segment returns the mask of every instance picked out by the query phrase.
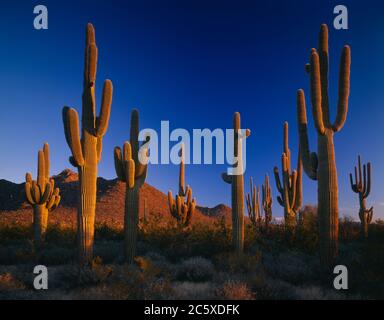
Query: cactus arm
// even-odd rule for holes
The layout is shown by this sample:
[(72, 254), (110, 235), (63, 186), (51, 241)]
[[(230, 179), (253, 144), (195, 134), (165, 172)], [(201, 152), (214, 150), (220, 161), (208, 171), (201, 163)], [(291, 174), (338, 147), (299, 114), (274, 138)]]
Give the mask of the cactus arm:
[(96, 129), (96, 134), (99, 138), (100, 137), (104, 136), (107, 130), (110, 117), (110, 113), (112, 101), (113, 88), (112, 83), (111, 81), (107, 79), (104, 83), (102, 97), (101, 107), (100, 114), (97, 120)]
[(50, 161), (49, 144), (47, 143), (45, 143), (43, 147), (44, 160), (45, 170), (45, 174), (44, 174), (46, 179), (48, 180), (50, 176)]
[(25, 185), (25, 190), (26, 198), (29, 204), (32, 205), (36, 204), (35, 199), (34, 201), (33, 197), (31, 193), (31, 190), (32, 186), (30, 182), (26, 182)]
[(128, 188), (134, 188), (135, 182), (135, 164), (132, 158), (128, 160), (125, 160), (125, 164), (126, 170), (125, 168), (126, 176), (125, 180), (128, 185)]
[(46, 181), (45, 172), (45, 159), (44, 152), (41, 150), (39, 150), (38, 153), (38, 166), (37, 179), (37, 183), (40, 189), (42, 195), (43, 192), (44, 193)]
[(230, 184), (231, 184), (233, 180), (232, 176), (227, 174), (228, 173), (222, 173), (222, 178), (225, 183)]
[(296, 190), (296, 194), (294, 208), (294, 212), (297, 213), (300, 211), (302, 204), (303, 193), (302, 190), (302, 162), (300, 154), (300, 148), (299, 146), (297, 165), (297, 171)]
[(318, 162), (316, 153), (310, 153), (309, 144), (307, 124), (306, 108), (305, 103), (305, 98), (304, 91), (301, 89), (297, 91), (297, 106), (298, 124), (300, 144), (300, 151), (303, 167), (305, 172), (311, 180), (317, 180)]
[(181, 144), (180, 155), (181, 159), (180, 163), (179, 176), (179, 190), (178, 192), (180, 196), (185, 196), (186, 192), (185, 187), (185, 173), (184, 156), (185, 158), (184, 151), (184, 143)]
[(311, 91), (311, 97), (312, 111), (314, 123), (315, 127), (320, 135), (323, 135), (325, 131), (325, 127), (323, 121), (322, 107), (321, 84), (320, 67), (319, 56), (317, 52), (313, 51), (311, 54), (311, 70), (310, 77), (311, 87), (310, 85)]
[(274, 167), (274, 175), (276, 183), (276, 187), (277, 187), (279, 193), (283, 194), (283, 189), (280, 178), (279, 174), (279, 170), (278, 167)]
[(115, 147), (114, 150), (114, 159), (115, 169), (117, 176), (120, 181), (125, 181), (125, 177), (124, 170), (122, 164), (122, 155), (120, 147)]
[(345, 123), (348, 111), (348, 102), (350, 91), (350, 73), (351, 55), (349, 46), (344, 46), (341, 57), (340, 65), (339, 84), (339, 94), (338, 99), (337, 114), (336, 119), (333, 125), (333, 129), (336, 133), (341, 130)]
[(46, 183), (46, 185), (44, 193), (43, 192), (40, 200), (40, 204), (43, 204), (47, 202), (51, 193), (51, 185), (50, 183)]
[(328, 32), (328, 28), (326, 24), (322, 24), (320, 29), (319, 36), (318, 51), (320, 66), (321, 85), (322, 107), (323, 120), (325, 127), (330, 127), (329, 101), (328, 88), (328, 75), (329, 63)]
[(77, 166), (84, 166), (84, 161), (83, 154), (81, 145), (79, 129), (79, 124), (78, 115), (76, 110), (72, 108), (65, 107), (63, 110), (63, 118), (66, 137), (67, 142), (72, 152), (73, 157)]
[(97, 137), (96, 151), (97, 155), (97, 162), (100, 162), (102, 153), (102, 139), (101, 137)]
[(367, 174), (366, 187), (364, 195), (365, 198), (369, 196), (371, 188), (371, 164), (369, 161), (367, 164)]
[(351, 172), (349, 175), (350, 176), (350, 180), (351, 188), (353, 191), (353, 192), (357, 193), (359, 192), (357, 186), (357, 184), (354, 184), (353, 181), (353, 176)]

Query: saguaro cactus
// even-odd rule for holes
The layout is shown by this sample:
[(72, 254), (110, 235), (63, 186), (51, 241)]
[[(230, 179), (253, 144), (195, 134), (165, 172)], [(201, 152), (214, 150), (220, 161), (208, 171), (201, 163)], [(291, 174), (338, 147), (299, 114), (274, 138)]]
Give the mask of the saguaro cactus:
[(236, 252), (241, 253), (244, 247), (244, 186), (243, 169), (242, 146), (242, 139), (247, 138), (250, 134), (250, 130), (246, 129), (244, 133), (241, 129), (241, 125), (240, 112), (235, 112), (233, 121), (234, 133), (234, 141), (233, 156), (239, 160), (234, 165), (235, 170), (234, 174), (230, 175), (226, 173), (222, 173), (222, 178), (226, 183), (231, 184), (232, 204), (232, 236), (233, 246)]
[(97, 55), (98, 57), (95, 39), (95, 33), (92, 24), (88, 24), (86, 30), (86, 40), (82, 105), (82, 134), (80, 138), (78, 114), (76, 110), (68, 107), (64, 107), (63, 114), (64, 129), (67, 142), (71, 150), (72, 154), (70, 158), (70, 163), (74, 166), (78, 168), (80, 187), (80, 203), (78, 209), (78, 252), (79, 263), (82, 265), (88, 264), (93, 258), (94, 227), (96, 203), (97, 179), (97, 172), (102, 150), (102, 140), (107, 130), (110, 115), (110, 111), (112, 100), (112, 82), (109, 80), (105, 80), (103, 90), (100, 115), (96, 117), (95, 81), (96, 79)]
[(49, 147), (48, 143), (45, 143), (43, 149), (38, 151), (38, 164), (37, 181), (32, 180), (32, 176), (29, 172), (26, 175), (25, 192), (27, 201), (33, 208), (33, 219), (34, 241), (36, 249), (40, 249), (44, 240), (48, 222), (48, 214), (56, 208), (59, 204), (61, 199), (59, 194), (60, 192), (59, 188), (55, 188), (54, 180), (50, 179), (49, 170), (50, 172), (49, 151)]
[(184, 150), (184, 146), (182, 143), (180, 152), (181, 158), (180, 164), (179, 179), (179, 187), (178, 194), (174, 200), (173, 196), (172, 191), (168, 191), (168, 202), (171, 215), (175, 218), (179, 225), (185, 227), (189, 226), (195, 210), (196, 204), (195, 198), (192, 199), (192, 188), (188, 185), (185, 189), (185, 177)]
[(262, 183), (262, 204), (264, 212), (265, 220), (265, 227), (267, 231), (269, 227), (269, 224), (272, 220), (272, 202), (273, 204), (272, 198), (272, 194), (270, 185), (269, 181), (269, 177), (266, 173), (265, 177), (265, 181), (263, 185)]
[[(143, 158), (139, 157), (139, 113), (137, 109), (135, 109), (131, 112), (130, 135), (130, 142), (125, 142), (123, 146), (123, 153), (120, 147), (115, 147), (114, 152), (115, 169), (118, 179), (126, 183), (125, 207), (124, 226), (124, 247), (125, 261), (130, 264), (134, 261), (136, 251), (139, 215), (139, 208), (140, 190), (145, 181), (147, 174), (147, 165)], [(146, 155), (147, 149), (143, 147), (144, 155)]]
[(373, 214), (373, 207), (367, 209), (366, 202), (366, 198), (369, 196), (371, 188), (371, 163), (369, 162), (363, 165), (363, 169), (362, 171), (360, 155), (358, 157), (358, 166), (354, 168), (355, 174), (355, 184), (353, 181), (353, 177), (351, 172), (350, 177), (350, 181), (352, 190), (359, 195), (359, 201), (360, 207), (359, 212), (359, 216), (361, 223), (361, 232), (362, 238), (368, 238), (368, 227), (372, 220)]
[(246, 198), (246, 202), (248, 211), (248, 215), (254, 227), (257, 228), (257, 227), (261, 228), (262, 218), (261, 214), (260, 201), (260, 189), (253, 184), (253, 180), (251, 176), (250, 178), (250, 193), (247, 193)]
[(312, 49), (310, 56), (310, 63), (306, 65), (306, 70), (310, 75), (311, 99), (313, 119), (318, 135), (318, 153), (310, 153), (308, 140), (306, 111), (304, 91), (299, 89), (297, 95), (298, 125), (300, 140), (300, 149), (304, 170), (311, 179), (318, 180), (318, 213), (319, 225), (320, 257), (323, 267), (330, 267), (338, 255), (338, 184), (334, 145), (334, 134), (342, 129), (346, 120), (348, 108), (348, 102), (350, 87), (350, 70), (351, 56), (349, 46), (344, 46), (341, 56), (339, 79), (339, 93), (336, 120), (331, 125), (329, 110), (328, 83), (328, 31), (327, 26), (323, 24), (320, 31), (318, 49)]
[(274, 174), (277, 188), (280, 194), (277, 198), (278, 202), (284, 209), (285, 226), (289, 229), (296, 227), (296, 218), (302, 204), (302, 164), (299, 151), (298, 156), (297, 170), (291, 171), (291, 154), (288, 141), (288, 122), (284, 122), (284, 129), (283, 150), (282, 159), (282, 184), (279, 175), (279, 169), (274, 166)]

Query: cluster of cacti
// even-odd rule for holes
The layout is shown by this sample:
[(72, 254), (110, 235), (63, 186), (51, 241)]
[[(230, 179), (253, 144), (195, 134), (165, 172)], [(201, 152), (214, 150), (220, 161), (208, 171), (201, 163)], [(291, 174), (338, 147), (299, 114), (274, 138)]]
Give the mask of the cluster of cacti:
[[(288, 143), (288, 123), (284, 122), (284, 131), (281, 179), (277, 166), (274, 170), (277, 189), (280, 194), (276, 199), (284, 209), (285, 226), (289, 229), (295, 228), (302, 203), (302, 166), (310, 179), (318, 181), (318, 209), (320, 252), (321, 263), (325, 266), (331, 266), (338, 254), (338, 183), (334, 145), (334, 134), (342, 129), (346, 120), (348, 108), (351, 57), (349, 46), (344, 46), (341, 57), (339, 79), (339, 93), (336, 120), (332, 124), (330, 120), (328, 85), (328, 30), (326, 25), (321, 25), (318, 49), (311, 49), (310, 62), (304, 68), (310, 76), (310, 89), (313, 121), (318, 134), (318, 153), (310, 153), (304, 92), (301, 88), (297, 93), (297, 107), (299, 142), (297, 169), (291, 171), (291, 154)], [(80, 198), (78, 210), (78, 253), (79, 263), (83, 266), (89, 264), (93, 258), (94, 226), (95, 222), (98, 166), (102, 151), (102, 140), (108, 128), (112, 98), (112, 84), (109, 79), (104, 82), (100, 113), (96, 116), (95, 84), (98, 54), (95, 39), (95, 32), (92, 25), (88, 24), (86, 30), (86, 39), (82, 104), (82, 130), (80, 135), (78, 111), (68, 107), (63, 107), (63, 117), (65, 136), (72, 153), (69, 163), (78, 168), (80, 187)], [(114, 152), (115, 169), (118, 179), (126, 183), (124, 226), (124, 253), (126, 262), (132, 263), (135, 257), (139, 222), (140, 190), (146, 180), (148, 165), (149, 136), (139, 148), (139, 111), (134, 109), (131, 114), (129, 142), (125, 142), (122, 149), (115, 147)], [(48, 213), (56, 208), (60, 201), (59, 189), (54, 187), (54, 180), (49, 178), (49, 147), (46, 143), (38, 155), (38, 172), (37, 181), (32, 180), (31, 174), (26, 174), (25, 192), (28, 201), (33, 207), (34, 242), (37, 248), (41, 248), (48, 221)], [(231, 185), (232, 229), (232, 239), (234, 250), (239, 253), (244, 250), (244, 178), (243, 141), (251, 134), (249, 129), (241, 130), (240, 113), (236, 112), (233, 119), (233, 159), (237, 161), (232, 165), (231, 172), (222, 174), (223, 181)], [(180, 151), (179, 192), (174, 199), (171, 191), (168, 192), (169, 212), (183, 228), (189, 226), (196, 207), (196, 200), (192, 198), (192, 190), (189, 186), (185, 187), (185, 173), (184, 147), (182, 143)], [(250, 177), (250, 193), (245, 197), (250, 220), (255, 227), (262, 228), (261, 204), (264, 211), (264, 223), (267, 231), (272, 219), (272, 195), (268, 174), (261, 188), (262, 195), (260, 200), (260, 189), (255, 186)], [(371, 167), (370, 163), (361, 167), (360, 155), (355, 170), (355, 183), (350, 173), (351, 190), (359, 194), (361, 229), (362, 237), (368, 237), (368, 225), (372, 221), (373, 207), (366, 209), (366, 200), (371, 190)], [(144, 199), (144, 208), (143, 221), (147, 221), (147, 199)]]
[(50, 179), (50, 174), (49, 145), (45, 142), (43, 149), (38, 151), (38, 163), (37, 180), (32, 180), (32, 176), (29, 172), (26, 175), (25, 192), (27, 201), (33, 208), (33, 221), (34, 241), (35, 247), (38, 251), (43, 244), (48, 222), (48, 214), (55, 209), (59, 204), (61, 199), (59, 194), (60, 192), (59, 188), (55, 188), (55, 184), (53, 179)]
[(358, 166), (354, 168), (355, 176), (355, 184), (353, 181), (353, 177), (351, 172), (350, 177), (350, 181), (352, 190), (359, 195), (359, 201), (360, 207), (359, 212), (359, 216), (361, 223), (361, 234), (363, 238), (368, 238), (368, 227), (372, 220), (373, 214), (373, 207), (367, 209), (366, 202), (366, 198), (369, 196), (371, 188), (371, 163), (369, 162), (363, 165), (363, 169), (362, 171), (360, 155), (358, 157)]
[(351, 61), (350, 50), (349, 46), (344, 46), (341, 57), (339, 79), (339, 93), (336, 119), (333, 125), (330, 120), (328, 88), (328, 27), (323, 24), (320, 31), (319, 40), (319, 49), (311, 49), (310, 63), (306, 65), (306, 70), (310, 76), (310, 88), (313, 119), (318, 135), (318, 153), (310, 153), (308, 140), (306, 111), (304, 91), (299, 89), (297, 94), (298, 128), (300, 139), (300, 151), (304, 170), (311, 179), (318, 180), (318, 214), (319, 226), (320, 258), (323, 266), (330, 267), (338, 255), (338, 182), (335, 157), (334, 142), (334, 134), (342, 129), (347, 117), (350, 82), (350, 65)]
[(255, 228), (261, 228), (262, 220), (260, 204), (260, 189), (253, 184), (253, 180), (251, 176), (250, 178), (250, 193), (247, 193), (246, 200), (247, 207), (248, 211), (248, 216), (252, 223)]
[(298, 155), (297, 170), (291, 171), (291, 154), (288, 141), (288, 122), (284, 122), (283, 152), (281, 162), (282, 160), (282, 184), (279, 175), (279, 169), (274, 166), (274, 172), (277, 189), (281, 195), (277, 197), (278, 202), (284, 209), (285, 228), (291, 229), (296, 226), (297, 215), (302, 205), (302, 164), (299, 150)]
[(87, 265), (93, 258), (94, 226), (95, 219), (98, 164), (100, 160), (102, 151), (102, 140), (107, 130), (110, 116), (110, 112), (112, 100), (112, 84), (110, 80), (106, 80), (104, 83), (100, 115), (96, 117), (95, 82), (96, 78), (97, 60), (98, 54), (95, 39), (95, 33), (92, 25), (88, 24), (86, 30), (86, 43), (85, 52), (84, 75), (82, 99), (82, 133), (80, 137), (79, 124), (79, 118), (76, 110), (68, 107), (64, 107), (63, 112), (63, 117), (65, 136), (72, 153), (70, 159), (70, 163), (78, 169), (80, 185), (80, 201), (78, 211), (78, 257), (80, 265)]
[[(140, 190), (145, 181), (147, 174), (147, 165), (145, 157), (147, 156), (147, 147), (143, 146), (141, 151), (139, 147), (139, 114), (138, 110), (134, 109), (131, 114), (130, 131), (130, 142), (125, 142), (122, 151), (120, 147), (115, 147), (114, 152), (115, 168), (118, 179), (126, 183), (124, 226), (124, 253), (125, 261), (130, 264), (134, 261), (136, 251), (139, 216), (139, 208)], [(144, 152), (139, 154), (140, 151)]]
[(231, 185), (231, 190), (232, 224), (232, 240), (235, 251), (239, 253), (243, 251), (244, 245), (244, 190), (243, 163), (242, 140), (247, 138), (250, 134), (250, 130), (246, 128), (245, 133), (241, 128), (240, 112), (235, 112), (233, 122), (234, 135), (233, 158), (237, 158), (239, 160), (233, 166), (235, 167), (233, 174), (223, 173), (222, 176), (223, 181)]
[(265, 228), (267, 230), (268, 230), (270, 222), (272, 221), (272, 194), (270, 185), (269, 181), (269, 177), (266, 173), (265, 177), (265, 181), (263, 185), (262, 183), (262, 204), (264, 212)]
[(172, 191), (168, 191), (168, 201), (169, 209), (171, 214), (176, 220), (179, 225), (183, 227), (187, 227), (190, 225), (192, 217), (193, 217), (196, 205), (196, 201), (195, 198), (192, 198), (192, 188), (189, 186), (185, 187), (185, 179), (184, 148), (184, 144), (182, 144), (180, 150), (180, 160), (179, 183), (179, 189), (175, 199), (173, 197)]

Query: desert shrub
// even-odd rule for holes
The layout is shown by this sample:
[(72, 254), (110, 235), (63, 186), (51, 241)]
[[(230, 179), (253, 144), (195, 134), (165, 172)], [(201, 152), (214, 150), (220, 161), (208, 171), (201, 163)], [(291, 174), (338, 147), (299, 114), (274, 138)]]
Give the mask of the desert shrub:
[(344, 242), (359, 239), (360, 235), (360, 223), (356, 222), (351, 218), (353, 217), (345, 216), (339, 220), (339, 235), (340, 235), (339, 239)]
[(295, 284), (307, 282), (307, 281), (311, 280), (311, 276), (315, 276), (312, 269), (310, 268), (312, 263), (312, 258), (303, 254), (299, 254), (291, 251), (287, 251), (274, 255), (265, 254), (263, 257), (263, 266), (266, 272), (271, 276), (275, 278), (281, 279)]
[(72, 263), (74, 259), (74, 251), (75, 250), (64, 247), (53, 246), (49, 246), (45, 248), (44, 248), (39, 257), (39, 263), (46, 265), (58, 265)]
[(121, 228), (119, 229), (115, 227), (110, 226), (105, 223), (99, 223), (95, 225), (95, 239), (98, 240), (102, 239), (103, 240), (118, 241), (122, 241), (124, 238), (123, 231)]
[(246, 284), (238, 281), (233, 281), (231, 280), (226, 282), (220, 287), (216, 289), (216, 297), (217, 299), (228, 300), (251, 300), (255, 299), (255, 295), (250, 290)]
[(182, 261), (177, 267), (176, 273), (177, 279), (191, 281), (196, 282), (200, 282), (210, 280), (215, 272), (214, 267), (211, 261), (207, 259), (200, 257), (193, 257)]
[(261, 256), (261, 252), (259, 251), (254, 254), (249, 254), (245, 253), (239, 254), (231, 252), (226, 253), (222, 253), (214, 257), (216, 267), (220, 270), (224, 270), (230, 274), (241, 273), (246, 273), (253, 272), (257, 271), (260, 266)]
[(143, 299), (148, 300), (169, 300), (175, 296), (173, 287), (172, 286), (170, 281), (166, 279), (162, 278), (158, 278), (151, 281), (146, 282), (143, 293), (144, 295)]
[(304, 300), (339, 300), (345, 298), (341, 293), (335, 291), (335, 289), (333, 290), (326, 290), (318, 286), (310, 286), (312, 285), (304, 287), (300, 286), (301, 287), (296, 287), (294, 291), (295, 297), (295, 299)]
[(100, 257), (104, 263), (111, 263), (117, 260), (120, 256), (123, 251), (122, 244), (123, 243), (115, 241), (107, 240), (97, 240), (99, 241), (95, 241), (94, 251), (94, 255)]
[(173, 285), (173, 294), (172, 298), (179, 300), (192, 300), (211, 299), (215, 299), (215, 285), (210, 282), (199, 283), (193, 282), (175, 282)]
[(52, 244), (56, 244), (62, 246), (70, 248), (73, 248), (76, 244), (76, 232), (74, 229), (67, 227), (63, 227), (59, 225), (48, 225), (47, 231), (46, 234), (46, 243)]

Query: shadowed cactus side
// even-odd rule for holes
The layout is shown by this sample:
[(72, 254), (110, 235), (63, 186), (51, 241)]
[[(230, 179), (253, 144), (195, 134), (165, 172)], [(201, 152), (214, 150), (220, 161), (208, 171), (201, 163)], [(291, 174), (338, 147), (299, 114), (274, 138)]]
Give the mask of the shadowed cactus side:
[(189, 186), (185, 187), (185, 174), (184, 151), (184, 144), (181, 145), (180, 155), (181, 159), (180, 163), (179, 180), (179, 190), (174, 200), (173, 196), (172, 191), (168, 191), (168, 203), (171, 215), (175, 218), (178, 224), (183, 227), (187, 227), (190, 225), (192, 217), (193, 217), (196, 205), (196, 201), (195, 198), (192, 198), (192, 188)]
[(247, 193), (246, 198), (246, 202), (248, 213), (249, 219), (251, 220), (252, 224), (255, 228), (257, 228), (261, 229), (262, 220), (260, 204), (260, 188), (256, 187), (257, 186), (253, 184), (253, 180), (251, 176), (250, 179), (250, 193)]
[(38, 165), (37, 180), (32, 180), (32, 176), (29, 172), (26, 175), (25, 192), (27, 201), (33, 208), (33, 223), (34, 243), (37, 250), (39, 250), (43, 244), (48, 223), (48, 214), (58, 206), (61, 198), (59, 194), (60, 192), (59, 188), (55, 188), (55, 184), (53, 179), (50, 179), (50, 174), (49, 147), (48, 143), (45, 143), (43, 149), (38, 151)]
[(63, 117), (65, 136), (72, 153), (70, 159), (70, 163), (78, 169), (80, 186), (80, 203), (78, 209), (78, 257), (80, 265), (87, 265), (93, 260), (94, 227), (96, 206), (97, 180), (98, 163), (101, 157), (103, 137), (107, 131), (112, 100), (112, 82), (109, 80), (105, 80), (103, 90), (100, 112), (99, 116), (96, 116), (95, 84), (98, 53), (95, 40), (95, 33), (92, 25), (88, 24), (86, 30), (86, 43), (85, 52), (84, 75), (82, 99), (82, 131), (80, 136), (78, 112), (75, 109), (67, 107), (63, 108)]
[(222, 176), (223, 181), (231, 185), (231, 191), (232, 223), (232, 241), (234, 250), (238, 253), (242, 253), (244, 248), (244, 184), (242, 150), (242, 140), (247, 138), (250, 134), (250, 129), (242, 130), (241, 125), (240, 113), (236, 112), (234, 115), (233, 122), (234, 136), (233, 157), (238, 159), (237, 163), (233, 165), (234, 170), (234, 174), (230, 175), (227, 173), (223, 173)]
[[(131, 112), (130, 133), (130, 142), (125, 142), (122, 151), (120, 147), (115, 147), (114, 152), (115, 169), (118, 179), (126, 184), (125, 204), (124, 227), (124, 255), (125, 261), (129, 264), (133, 263), (136, 252), (139, 217), (139, 208), (140, 190), (144, 183), (147, 175), (147, 165), (145, 159), (141, 157), (140, 151), (144, 150), (143, 156), (146, 157), (147, 149), (143, 147), (139, 151), (139, 113), (137, 109), (135, 109)], [(143, 144), (149, 141), (148, 139)]]
[(265, 224), (265, 228), (267, 231), (272, 220), (272, 202), (273, 204), (272, 198), (272, 194), (270, 185), (269, 181), (269, 177), (266, 173), (265, 177), (265, 181), (263, 185), (262, 183), (262, 204), (265, 218), (264, 219)]
[(352, 190), (359, 195), (359, 201), (360, 207), (359, 212), (359, 216), (361, 223), (361, 234), (362, 238), (368, 238), (368, 227), (372, 220), (373, 216), (373, 207), (367, 209), (366, 200), (370, 193), (371, 187), (371, 163), (369, 162), (363, 165), (363, 169), (362, 171), (360, 155), (358, 157), (358, 166), (354, 168), (355, 176), (355, 184), (353, 181), (353, 177), (351, 172), (350, 177), (350, 181)]
[(319, 49), (311, 49), (310, 62), (304, 67), (310, 76), (311, 101), (314, 124), (318, 134), (318, 153), (310, 153), (307, 129), (307, 121), (304, 90), (298, 90), (297, 95), (298, 127), (300, 139), (300, 151), (304, 170), (310, 179), (318, 180), (318, 210), (320, 253), (321, 262), (324, 268), (328, 268), (333, 265), (338, 254), (338, 183), (334, 145), (334, 134), (342, 129), (346, 121), (350, 88), (350, 72), (351, 56), (349, 46), (344, 46), (341, 56), (339, 76), (339, 88), (336, 121), (332, 124), (330, 120), (328, 88), (328, 27), (323, 23), (319, 36)]
[(282, 159), (282, 180), (280, 180), (279, 171), (278, 167), (274, 167), (274, 173), (277, 189), (280, 194), (277, 198), (278, 203), (284, 208), (285, 227), (292, 230), (296, 225), (297, 216), (302, 204), (302, 164), (299, 150), (298, 156), (297, 169), (292, 171), (291, 170), (291, 154), (288, 141), (289, 134), (288, 133), (288, 122), (284, 122), (284, 129), (283, 150)]

